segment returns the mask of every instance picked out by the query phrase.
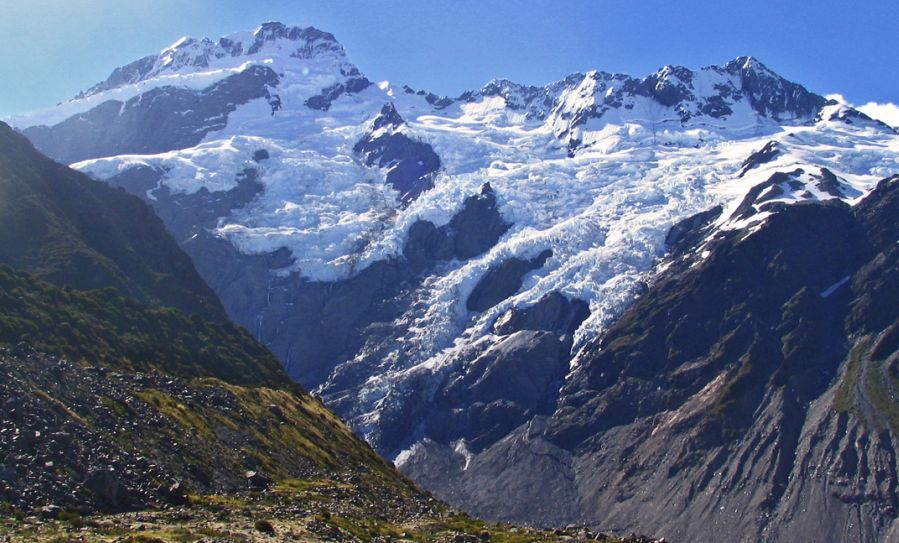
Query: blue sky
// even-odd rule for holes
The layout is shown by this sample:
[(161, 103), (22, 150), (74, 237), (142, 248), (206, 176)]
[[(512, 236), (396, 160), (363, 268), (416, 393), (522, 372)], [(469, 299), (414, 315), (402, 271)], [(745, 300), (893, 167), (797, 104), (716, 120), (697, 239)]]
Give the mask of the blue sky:
[(373, 80), (389, 80), (453, 97), (498, 76), (525, 83), (544, 84), (576, 71), (598, 69), (643, 76), (668, 63), (694, 68), (720, 63), (746, 53), (757, 57), (782, 75), (822, 94), (841, 92), (850, 103), (899, 102), (899, 0), (779, 0), (731, 1), (669, 0), (591, 1), (485, 0), (425, 1), (375, 0), (286, 1), (242, 0), (0, 0), (3, 16), (0, 20), (0, 116), (51, 106), (106, 78), (113, 68), (161, 49), (183, 35), (217, 37), (237, 30), (250, 29), (267, 20), (312, 25), (334, 33), (363, 72)]

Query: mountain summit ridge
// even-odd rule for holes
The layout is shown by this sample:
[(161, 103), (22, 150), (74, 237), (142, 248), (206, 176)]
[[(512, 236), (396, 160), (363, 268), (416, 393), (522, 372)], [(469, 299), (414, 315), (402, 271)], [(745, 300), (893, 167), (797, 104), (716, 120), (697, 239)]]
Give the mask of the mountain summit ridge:
[(326, 55), (339, 59), (346, 57), (344, 49), (331, 34), (312, 27), (288, 26), (279, 22), (266, 22), (251, 32), (236, 32), (217, 39), (182, 37), (159, 53), (147, 56), (115, 69), (106, 80), (77, 95), (74, 99), (80, 99), (125, 85), (134, 84), (154, 77), (177, 73), (186, 69), (209, 69), (216, 66), (226, 67), (229, 59), (245, 60), (263, 53), (277, 53), (306, 59), (321, 55)]
[[(733, 116), (732, 123), (743, 125), (751, 114), (781, 122), (811, 123), (824, 106), (836, 104), (775, 73), (756, 57), (744, 55), (726, 62), (697, 69), (669, 64), (644, 77), (594, 70), (573, 73), (544, 85), (525, 85), (506, 79), (495, 79), (455, 97), (441, 97), (426, 91), (414, 91), (410, 88), (394, 89), (386, 81), (380, 85), (395, 97), (401, 93), (422, 95), (435, 111), (480, 100), (485, 97), (502, 97), (510, 111), (525, 111), (524, 122), (548, 122), (572, 150), (590, 144), (584, 125), (594, 118), (606, 123), (648, 115), (643, 99), (670, 111), (667, 116), (684, 124), (720, 124)], [(108, 99), (122, 100), (153, 88), (170, 86), (198, 90), (255, 66), (272, 68), (280, 76), (305, 86), (303, 79), (320, 79), (319, 98), (311, 91), (303, 102), (309, 107), (327, 110), (332, 100), (344, 92), (361, 92), (371, 83), (348, 58), (345, 49), (334, 35), (311, 26), (291, 26), (275, 21), (264, 23), (252, 31), (235, 32), (217, 39), (183, 37), (161, 51), (115, 69), (107, 78), (51, 111), (10, 117), (9, 122), (16, 126), (54, 125), (66, 118), (59, 115), (83, 113)]]

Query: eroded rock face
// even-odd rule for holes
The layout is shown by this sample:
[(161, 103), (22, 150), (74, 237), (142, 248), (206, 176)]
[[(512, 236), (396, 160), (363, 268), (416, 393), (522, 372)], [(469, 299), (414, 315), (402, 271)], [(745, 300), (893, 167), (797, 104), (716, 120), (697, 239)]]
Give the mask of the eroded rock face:
[(590, 312), (588, 304), (581, 300), (569, 298), (556, 292), (552, 292), (546, 295), (533, 305), (528, 307), (510, 309), (496, 320), (493, 327), (495, 334), (506, 335), (523, 330), (548, 331), (560, 334), (573, 334), (581, 323), (588, 317)]
[(776, 141), (769, 141), (763, 148), (751, 154), (743, 163), (739, 176), (742, 177), (749, 171), (762, 165), (774, 161), (781, 152)]
[(669, 251), (674, 255), (679, 255), (696, 247), (700, 243), (704, 236), (708, 235), (711, 231), (712, 223), (720, 217), (723, 212), (723, 208), (719, 205), (705, 211), (689, 217), (672, 226), (665, 239), (665, 243)]
[(790, 172), (777, 172), (765, 181), (754, 186), (747, 192), (737, 209), (731, 216), (731, 220), (745, 220), (763, 213), (780, 211), (792, 203), (797, 202), (833, 199), (839, 200), (848, 196), (857, 196), (858, 192), (837, 178), (830, 170), (823, 168), (816, 173), (798, 168)]
[[(211, 192), (204, 188), (190, 194), (174, 193), (166, 186), (160, 182), (166, 174), (165, 170), (142, 166), (138, 166), (127, 170), (106, 180), (108, 184), (121, 188), (132, 194), (143, 198), (163, 221), (169, 231), (182, 246), (196, 236), (208, 235), (207, 230), (214, 228), (220, 217), (226, 216), (231, 210), (240, 208), (248, 204), (263, 190), (263, 186), (257, 181), (259, 172), (256, 168), (248, 166), (237, 177), (235, 187), (227, 191)], [(262, 149), (258, 153), (266, 151)]]
[(827, 102), (825, 98), (810, 92), (800, 85), (787, 81), (774, 73), (757, 60), (750, 57), (740, 57), (724, 65), (724, 71), (730, 74), (739, 76), (743, 92), (748, 96), (754, 109), (761, 114), (777, 119), (813, 118)]
[(470, 196), (465, 200), (462, 208), (445, 226), (437, 227), (426, 221), (419, 221), (410, 227), (407, 244), (404, 250), (404, 257), (415, 267), (420, 267), (430, 260), (446, 260), (452, 258), (466, 260), (481, 254), (494, 245), (501, 235), (507, 231), (510, 225), (501, 217), (497, 208), (495, 194), (488, 183), (482, 186), (480, 194)]
[[(420, 442), (414, 446), (411, 462), (423, 451), (448, 450), (447, 462), (460, 450), (467, 454), (480, 452), (502, 440), (520, 425), (554, 411), (559, 387), (569, 370), (573, 333), (589, 315), (587, 303), (552, 292), (530, 307), (510, 309), (498, 318), (494, 327), (495, 335), (488, 335), (472, 343), (445, 362), (447, 369), (434, 380), (432, 374), (421, 372), (415, 374), (418, 380), (394, 397), (397, 407), (381, 412), (383, 428), (397, 429), (395, 433), (380, 432), (378, 445), (389, 452), (408, 445), (404, 440), (414, 428)], [(401, 468), (430, 482), (436, 477), (414, 470), (403, 459)], [(443, 482), (433, 488), (446, 489)]]

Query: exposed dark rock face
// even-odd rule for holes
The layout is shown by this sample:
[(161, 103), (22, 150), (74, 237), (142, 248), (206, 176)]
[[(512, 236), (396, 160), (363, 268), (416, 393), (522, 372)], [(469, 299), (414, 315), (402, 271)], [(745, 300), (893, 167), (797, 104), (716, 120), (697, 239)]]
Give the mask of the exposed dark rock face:
[(723, 211), (723, 207), (719, 205), (685, 219), (672, 226), (667, 235), (665, 241), (666, 246), (673, 255), (677, 255), (692, 248), (696, 247), (699, 243), (711, 230), (712, 223), (720, 217)]
[(527, 307), (516, 307), (509, 310), (494, 322), (494, 333), (501, 335), (507, 335), (517, 331), (525, 330), (546, 331), (555, 332), (561, 334), (573, 334), (581, 323), (588, 317), (590, 313), (588, 304), (581, 300), (569, 298), (556, 292), (552, 292), (542, 297), (535, 305)]
[(671, 107), (676, 105), (683, 101), (690, 100), (694, 98), (690, 88), (694, 74), (691, 70), (683, 67), (667, 67), (660, 71), (647, 77), (642, 81), (638, 92), (648, 96), (664, 106)]
[[(534, 417), (481, 451), (464, 456), (435, 440), (425, 443), (402, 467), (439, 494), (494, 518), (534, 520), (551, 524), (583, 522), (626, 530), (637, 524), (672, 541), (765, 540), (826, 540), (834, 537), (862, 541), (891, 541), (897, 533), (896, 419), (897, 361), (899, 357), (899, 250), (896, 217), (899, 212), (899, 177), (883, 180), (874, 192), (854, 208), (834, 200), (821, 203), (797, 203), (773, 214), (750, 235), (740, 229), (708, 237), (708, 215), (691, 219), (668, 237), (680, 245), (666, 270), (606, 332), (578, 353), (575, 371), (565, 380), (552, 415)], [(431, 465), (444, 465), (454, 475), (437, 477), (424, 472)], [(498, 508), (492, 493), (502, 486), (511, 505)], [(565, 501), (565, 508), (547, 500), (546, 492)], [(691, 243), (702, 243), (708, 254), (700, 257)]]
[(740, 172), (739, 177), (743, 177), (747, 172), (761, 165), (774, 161), (781, 152), (776, 141), (770, 141), (761, 149), (751, 154), (743, 163)]
[(749, 190), (737, 209), (732, 215), (732, 219), (741, 220), (747, 219), (761, 212), (769, 212), (782, 210), (787, 205), (781, 200), (785, 198), (796, 199), (812, 199), (812, 195), (808, 190), (813, 189), (826, 194), (835, 198), (840, 198), (850, 195), (858, 195), (856, 189), (841, 181), (831, 172), (825, 168), (821, 169), (819, 174), (809, 174), (811, 182), (806, 181), (801, 178), (806, 172), (802, 168), (789, 172), (776, 172), (768, 179)]
[[(860, 229), (845, 203), (799, 205), (772, 216), (763, 229), (741, 242), (722, 242), (696, 271), (656, 283), (651, 294), (640, 299), (582, 359), (586, 364), (566, 383), (552, 433), (555, 442), (569, 449), (611, 427), (630, 423), (640, 416), (664, 412), (682, 405), (729, 365), (741, 360), (721, 389), (731, 389), (734, 399), (723, 394), (715, 408), (720, 409), (721, 432), (742, 430), (743, 418), (761, 400), (770, 376), (778, 371), (783, 382), (800, 373), (807, 396), (816, 397), (830, 380), (845, 352), (839, 348), (840, 323), (826, 314), (831, 305), (818, 295), (859, 266), (864, 250)], [(811, 352), (782, 346), (782, 335), (797, 334), (795, 340)], [(809, 311), (817, 315), (818, 322), (807, 322)], [(831, 230), (819, 231), (820, 224), (831, 224)], [(689, 373), (677, 371), (687, 366), (694, 368)], [(614, 397), (598, 394), (598, 390), (609, 391)], [(833, 252), (834, 246), (848, 249)], [(703, 436), (712, 440), (711, 430)]]
[(791, 172), (777, 172), (764, 182), (755, 186), (746, 194), (732, 217), (738, 220), (746, 219), (762, 211), (780, 210), (782, 207), (767, 205), (762, 205), (767, 201), (776, 199), (786, 194), (800, 191), (804, 185), (797, 179), (805, 172), (801, 169), (797, 169)]
[(836, 198), (842, 198), (846, 196), (848, 191), (845, 184), (840, 181), (835, 174), (826, 168), (822, 168), (815, 184), (818, 190)]
[(38, 126), (27, 128), (23, 132), (41, 151), (56, 160), (67, 164), (87, 159), (124, 154), (151, 154), (190, 147), (199, 143), (208, 133), (223, 129), (226, 125), (229, 114), (239, 106), (259, 97), (267, 99), (274, 113), (280, 106), (280, 99), (271, 91), (279, 82), (278, 76), (270, 67), (252, 66), (201, 91), (196, 91), (168, 86), (152, 89), (125, 102), (109, 100), (80, 115), (74, 116), (52, 127)]
[(405, 84), (402, 88), (405, 94), (415, 94), (424, 97), (427, 103), (433, 106), (437, 109), (443, 109), (455, 103), (454, 99), (447, 97), (441, 97), (433, 93), (422, 90), (417, 91)]
[(82, 98), (93, 94), (125, 85), (135, 83), (142, 80), (151, 72), (155, 65), (159, 55), (149, 55), (123, 66), (116, 68), (105, 81), (97, 84), (87, 91), (78, 95), (77, 98)]
[[(288, 26), (279, 22), (267, 22), (262, 24), (255, 34), (253, 43), (248, 46), (245, 54), (252, 54), (258, 52), (266, 42), (271, 42), (282, 39), (298, 42), (303, 42), (301, 48), (294, 52), (294, 56), (302, 58), (310, 58), (325, 51), (342, 51), (342, 48), (331, 33), (312, 27), (306, 27)], [(229, 52), (235, 56), (242, 54), (242, 50), (233, 46)]]
[(451, 443), (459, 439), (465, 439), (468, 449), (477, 453), (502, 438), (535, 415), (551, 413), (555, 406), (553, 399), (558, 386), (568, 369), (571, 343), (551, 332), (539, 331), (521, 331), (512, 333), (491, 345), (472, 360), (463, 364), (462, 371), (456, 373), (439, 390), (425, 420), (427, 437), (439, 443)]
[(228, 215), (231, 210), (238, 209), (248, 204), (263, 190), (263, 186), (257, 181), (258, 170), (248, 166), (237, 177), (237, 186), (227, 191), (210, 192), (204, 187), (192, 194), (173, 194), (168, 187), (160, 183), (166, 171), (144, 166), (138, 166), (107, 179), (106, 183), (116, 187), (120, 187), (130, 193), (141, 197), (151, 206), (170, 232), (182, 245), (195, 236), (208, 234), (205, 230), (215, 227), (219, 218)]
[(354, 67), (349, 70), (341, 70), (341, 75), (347, 78), (344, 82), (337, 83), (327, 88), (322, 90), (321, 94), (309, 98), (304, 102), (307, 107), (318, 110), (325, 111), (329, 110), (333, 102), (341, 96), (345, 94), (353, 94), (361, 92), (373, 84), (368, 79), (359, 73), (358, 69)]
[(433, 187), (433, 177), (440, 167), (440, 159), (430, 145), (410, 137), (398, 129), (404, 126), (405, 122), (396, 110), (392, 103), (386, 103), (372, 122), (372, 129), (355, 144), (354, 151), (362, 157), (362, 162), (368, 166), (376, 165), (387, 169), (386, 180), (393, 188), (399, 191), (401, 200), (406, 203), (411, 202), (422, 192)]
[(510, 225), (503, 220), (496, 206), (495, 194), (488, 183), (483, 186), (480, 194), (470, 196), (465, 200), (462, 208), (450, 221), (447, 225), (436, 227), (428, 221), (418, 221), (410, 227), (404, 256), (414, 269), (423, 269), (430, 261), (453, 259), (466, 260), (483, 253), (495, 244), (498, 239), (507, 231)]
[(530, 271), (538, 269), (544, 265), (547, 259), (552, 256), (552, 250), (545, 250), (535, 257), (529, 260), (514, 258), (507, 259), (498, 265), (490, 268), (477, 284), (466, 301), (466, 306), (469, 310), (478, 312), (486, 310), (512, 295), (521, 288), (523, 275)]
[[(449, 362), (452, 368), (436, 384), (420, 373), (421, 383), (413, 383), (395, 399), (397, 408), (382, 411), (382, 428), (376, 446), (381, 450), (394, 452), (402, 445), (413, 430), (423, 442), (415, 446), (453, 449), (460, 440), (464, 440), (466, 453), (479, 453), (503, 439), (513, 430), (536, 416), (552, 414), (559, 387), (568, 370), (571, 358), (572, 334), (589, 315), (587, 304), (580, 300), (572, 300), (558, 293), (550, 293), (530, 307), (510, 309), (495, 322), (496, 336), (488, 336), (472, 343)], [(425, 477), (424, 482), (443, 478), (410, 470), (410, 466), (402, 465), (405, 471)], [(446, 489), (446, 481), (434, 484), (437, 489)], [(450, 454), (445, 461), (456, 462)]]
[(873, 127), (880, 130), (896, 133), (899, 129), (892, 127), (881, 121), (870, 117), (864, 113), (855, 109), (847, 107), (842, 107), (830, 115), (829, 120), (834, 121), (840, 121), (852, 125), (857, 125)]

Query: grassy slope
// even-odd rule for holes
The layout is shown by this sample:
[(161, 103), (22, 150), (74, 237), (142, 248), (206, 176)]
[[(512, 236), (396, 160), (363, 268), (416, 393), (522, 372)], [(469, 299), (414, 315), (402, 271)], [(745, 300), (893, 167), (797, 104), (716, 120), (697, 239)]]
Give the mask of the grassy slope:
[(156, 306), (171, 306), (215, 320), (225, 320), (224, 310), (212, 291), (200, 278), (189, 259), (168, 234), (163, 224), (145, 204), (138, 199), (46, 158), (33, 148), (28, 141), (5, 124), (0, 123), (0, 262), (28, 271), (45, 280), (79, 289), (112, 287), (124, 294)]
[(273, 355), (240, 327), (230, 323), (212, 322), (172, 308), (153, 308), (119, 294), (111, 288), (83, 291), (61, 288), (5, 266), (0, 266), (0, 343), (14, 344), (24, 341), (43, 351), (82, 361), (124, 370), (158, 370), (184, 377), (213, 376), (228, 382), (249, 385), (263, 384), (294, 389)]

